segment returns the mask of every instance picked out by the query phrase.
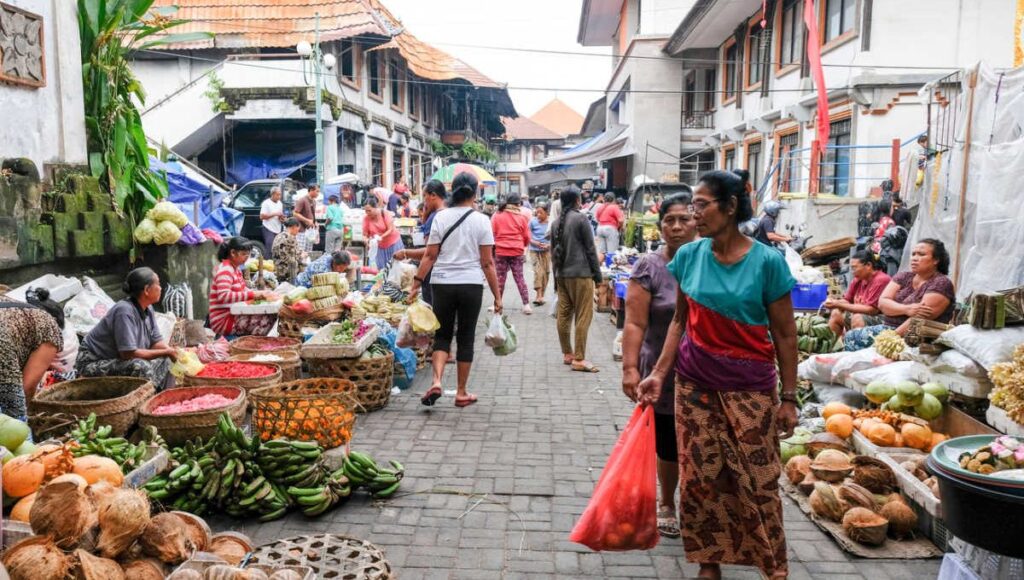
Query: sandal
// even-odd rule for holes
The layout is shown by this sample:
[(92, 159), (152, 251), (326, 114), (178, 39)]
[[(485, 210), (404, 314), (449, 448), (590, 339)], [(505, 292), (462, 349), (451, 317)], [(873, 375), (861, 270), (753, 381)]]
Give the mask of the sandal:
[(599, 372), (599, 369), (591, 363), (587, 361), (572, 361), (571, 366), (572, 370), (579, 372), (595, 373)]
[(566, 354), (568, 355), (563, 355), (563, 364), (568, 365), (572, 365), (574, 360), (574, 356), (570, 354)]
[(670, 538), (679, 538), (681, 534), (677, 518), (673, 512), (664, 507), (659, 507), (657, 518), (657, 526), (659, 534), (663, 537)]
[(427, 391), (421, 399), (421, 403), (426, 406), (433, 406), (436, 402), (443, 394), (442, 388), (438, 385), (434, 385)]
[(456, 396), (455, 405), (456, 407), (463, 408), (473, 404), (477, 402), (478, 400), (477, 396), (473, 394), (468, 394), (465, 398), (460, 399)]

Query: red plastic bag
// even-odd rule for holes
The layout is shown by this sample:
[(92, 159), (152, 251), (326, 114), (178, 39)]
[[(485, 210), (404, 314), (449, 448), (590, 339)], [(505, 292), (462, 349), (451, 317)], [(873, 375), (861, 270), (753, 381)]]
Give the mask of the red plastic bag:
[(653, 407), (638, 405), (613, 449), (595, 488), (589, 504), (570, 535), (570, 540), (587, 546), (596, 551), (644, 550), (654, 548), (659, 540), (657, 525), (657, 480)]

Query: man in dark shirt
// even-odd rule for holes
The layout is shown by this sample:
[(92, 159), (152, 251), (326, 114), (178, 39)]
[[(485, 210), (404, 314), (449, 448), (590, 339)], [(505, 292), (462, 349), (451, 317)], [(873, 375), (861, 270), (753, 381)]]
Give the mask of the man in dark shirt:
[(776, 233), (776, 220), (780, 213), (782, 208), (781, 204), (775, 201), (770, 201), (765, 204), (765, 215), (761, 217), (756, 231), (754, 237), (757, 241), (769, 246), (776, 247), (778, 242), (788, 242), (792, 241), (792, 237), (782, 234)]

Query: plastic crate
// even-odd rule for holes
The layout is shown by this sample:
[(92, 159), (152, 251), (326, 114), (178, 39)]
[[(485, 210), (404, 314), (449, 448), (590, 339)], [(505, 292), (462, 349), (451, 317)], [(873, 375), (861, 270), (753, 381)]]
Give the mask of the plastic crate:
[(616, 297), (621, 299), (625, 299), (627, 291), (628, 285), (628, 281), (615, 281), (615, 291)]
[(794, 309), (803, 310), (818, 310), (828, 298), (828, 284), (803, 284), (797, 283), (791, 292), (792, 300)]

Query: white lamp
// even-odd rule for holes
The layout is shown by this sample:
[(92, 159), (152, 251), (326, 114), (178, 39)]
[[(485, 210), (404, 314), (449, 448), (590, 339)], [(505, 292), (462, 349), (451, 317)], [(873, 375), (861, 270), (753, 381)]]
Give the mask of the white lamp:
[(336, 57), (332, 54), (328, 53), (323, 55), (323, 64), (328, 70), (332, 70), (336, 64)]
[(296, 46), (296, 50), (299, 55), (303, 57), (309, 57), (312, 53), (312, 47), (310, 43), (306, 41), (300, 41)]

